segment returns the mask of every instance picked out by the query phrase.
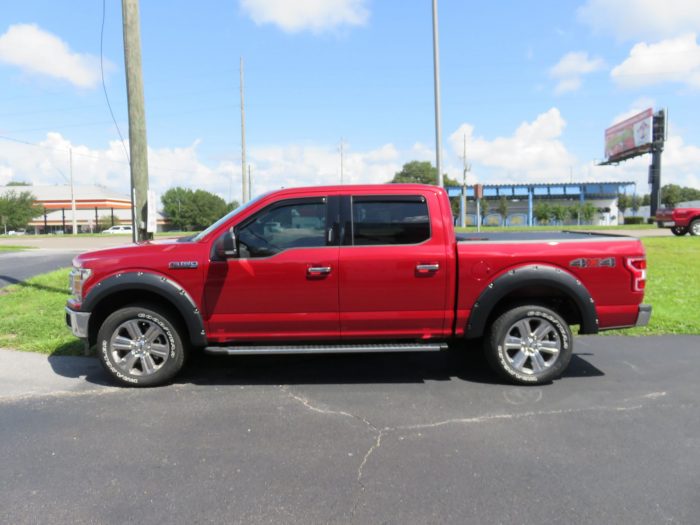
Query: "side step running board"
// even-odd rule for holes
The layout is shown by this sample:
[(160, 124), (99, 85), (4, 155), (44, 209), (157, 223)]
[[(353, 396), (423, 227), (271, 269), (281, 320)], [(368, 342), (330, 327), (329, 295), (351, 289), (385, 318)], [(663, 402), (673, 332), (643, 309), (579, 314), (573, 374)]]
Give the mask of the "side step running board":
[(264, 354), (268, 355), (291, 354), (324, 354), (347, 353), (373, 353), (396, 352), (429, 352), (445, 350), (449, 347), (446, 343), (404, 343), (402, 344), (351, 344), (329, 345), (292, 345), (248, 346), (209, 346), (204, 349), (207, 354), (228, 355), (249, 355)]

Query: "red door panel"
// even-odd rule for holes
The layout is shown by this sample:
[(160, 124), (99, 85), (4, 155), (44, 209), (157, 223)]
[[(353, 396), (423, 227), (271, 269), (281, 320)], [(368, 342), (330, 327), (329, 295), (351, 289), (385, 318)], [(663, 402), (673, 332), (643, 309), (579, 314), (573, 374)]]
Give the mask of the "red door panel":
[(224, 262), (212, 262), (206, 284), (205, 299), (210, 316), (209, 321), (209, 336), (217, 341), (232, 340), (284, 340), (337, 339), (339, 335), (338, 292), (338, 247), (320, 247), (287, 250), (272, 257), (259, 259), (235, 259)]

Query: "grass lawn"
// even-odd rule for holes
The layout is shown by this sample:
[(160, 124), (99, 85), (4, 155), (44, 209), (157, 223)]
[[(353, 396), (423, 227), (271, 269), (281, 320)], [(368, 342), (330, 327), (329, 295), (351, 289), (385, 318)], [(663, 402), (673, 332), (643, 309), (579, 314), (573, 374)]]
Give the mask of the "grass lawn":
[(648, 275), (644, 302), (652, 305), (653, 310), (649, 326), (625, 330), (602, 332), (606, 334), (635, 335), (687, 334), (700, 334), (700, 238), (687, 236), (679, 237), (644, 238), (642, 240), (647, 252)]
[(0, 252), (13, 252), (22, 251), (26, 250), (33, 249), (33, 247), (26, 246), (10, 245), (0, 245)]
[(64, 306), (69, 295), (68, 288), (68, 274), (70, 269), (66, 268), (32, 278), (24, 283), (12, 285), (0, 290), (0, 347), (62, 355), (82, 355), (83, 344), (70, 333), (65, 324)]
[[(700, 334), (700, 238), (686, 236), (681, 237), (647, 238), (643, 239), (648, 259), (648, 278), (645, 302), (654, 306), (650, 326), (626, 330), (602, 332), (606, 334), (633, 335)], [(64, 355), (81, 355), (84, 347), (65, 326), (64, 306), (68, 296), (68, 269), (61, 269), (0, 290), (0, 347)]]

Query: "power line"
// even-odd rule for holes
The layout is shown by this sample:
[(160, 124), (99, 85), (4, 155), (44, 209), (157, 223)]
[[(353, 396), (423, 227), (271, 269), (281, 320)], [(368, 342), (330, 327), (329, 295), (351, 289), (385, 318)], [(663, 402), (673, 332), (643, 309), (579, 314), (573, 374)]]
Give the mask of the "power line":
[(111, 116), (118, 133), (127, 160), (130, 160), (129, 154), (126, 148), (124, 139), (118, 125), (111, 106), (104, 78), (103, 55), (104, 28), (106, 15), (106, 0), (102, 0), (102, 17), (100, 37), (100, 68), (102, 85), (105, 98)]

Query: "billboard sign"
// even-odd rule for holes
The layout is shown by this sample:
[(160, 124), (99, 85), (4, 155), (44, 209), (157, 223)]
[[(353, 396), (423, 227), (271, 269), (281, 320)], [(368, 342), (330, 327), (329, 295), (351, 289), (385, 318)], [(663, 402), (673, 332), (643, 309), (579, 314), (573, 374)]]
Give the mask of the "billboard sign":
[(648, 151), (652, 141), (653, 119), (653, 110), (650, 108), (611, 127), (605, 130), (605, 158), (609, 160), (618, 157), (622, 157), (629, 158), (634, 153), (643, 153)]

